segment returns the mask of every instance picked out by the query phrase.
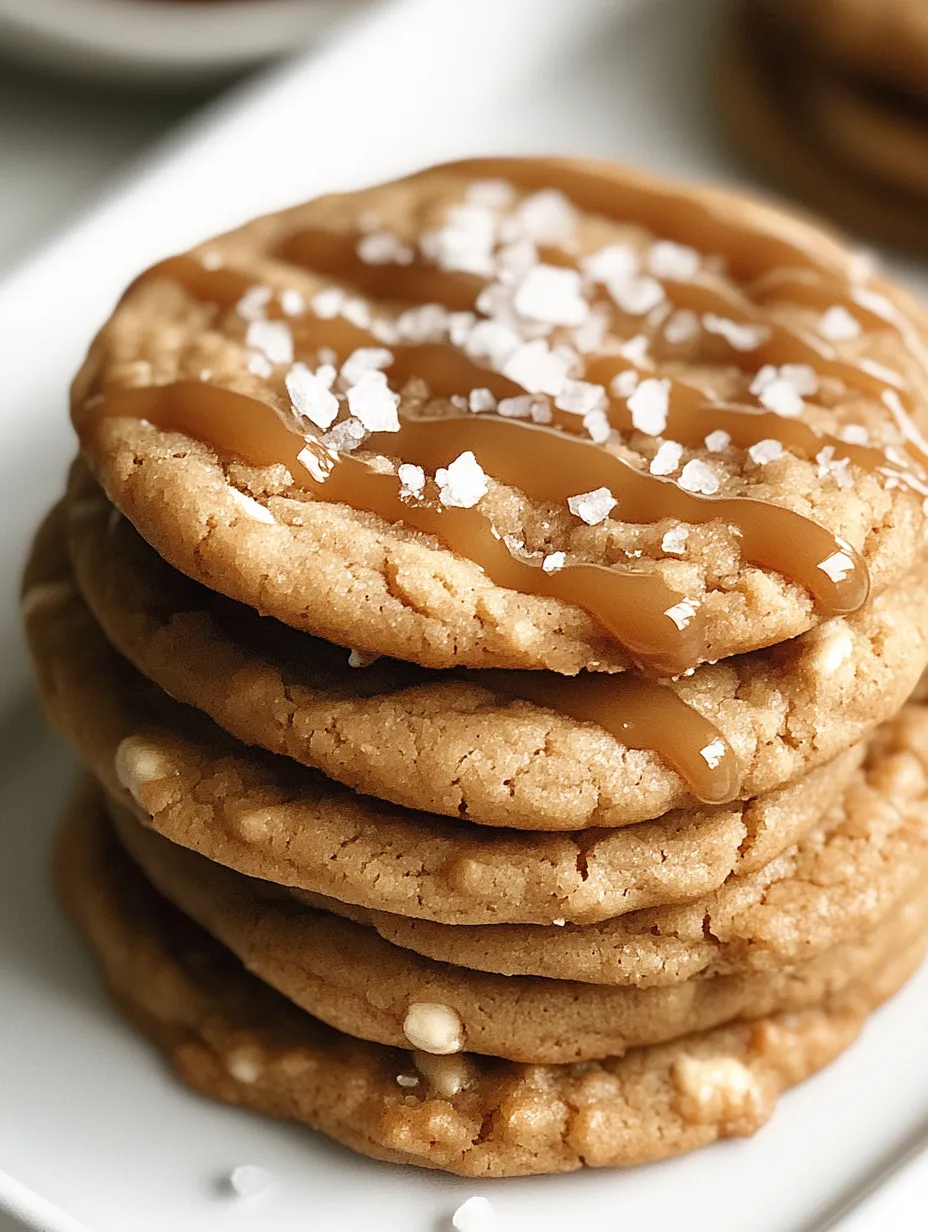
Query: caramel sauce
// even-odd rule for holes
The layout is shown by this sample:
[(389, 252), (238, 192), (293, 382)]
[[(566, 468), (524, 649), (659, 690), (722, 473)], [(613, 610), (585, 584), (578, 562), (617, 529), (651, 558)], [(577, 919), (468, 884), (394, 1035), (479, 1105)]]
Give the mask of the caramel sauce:
[[(86, 433), (98, 419), (125, 417), (146, 420), (167, 431), (175, 431), (207, 443), (225, 458), (237, 458), (257, 467), (284, 464), (298, 486), (322, 500), (373, 513), (436, 537), (446, 546), (477, 563), (496, 584), (525, 593), (551, 596), (584, 608), (643, 665), (660, 674), (677, 675), (706, 656), (698, 612), (681, 629), (669, 612), (682, 598), (656, 575), (592, 564), (573, 564), (551, 573), (513, 555), (478, 508), (465, 509), (403, 499), (396, 475), (376, 471), (361, 459), (349, 454), (336, 455), (290, 431), (270, 405), (205, 383), (181, 382), (169, 385), (125, 390), (82, 411), (77, 420), (78, 433)], [(461, 451), (456, 442), (475, 424), (471, 418), (405, 422), (401, 433), (388, 435), (384, 448), (408, 461), (440, 458), (434, 465), (444, 465)], [(580, 444), (550, 433), (557, 444)], [(501, 428), (519, 431), (517, 425), (494, 420)], [(527, 448), (519, 432), (518, 447), (527, 457)], [(299, 456), (308, 449), (312, 470)], [(579, 446), (597, 455), (596, 446)]]
[(741, 769), (734, 751), (715, 726), (664, 684), (626, 674), (619, 676), (587, 674), (576, 677), (560, 677), (548, 672), (480, 671), (478, 682), (500, 696), (529, 701), (579, 720), (596, 723), (629, 748), (654, 750), (685, 780), (694, 796), (704, 803), (717, 805), (736, 800), (741, 788)]

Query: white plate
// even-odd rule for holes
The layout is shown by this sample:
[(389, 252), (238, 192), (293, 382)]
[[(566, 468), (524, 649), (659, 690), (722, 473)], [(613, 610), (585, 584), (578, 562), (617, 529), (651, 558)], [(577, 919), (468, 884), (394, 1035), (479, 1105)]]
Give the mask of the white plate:
[(325, 36), (335, 23), (361, 8), (363, 0), (147, 0), (0, 0), (0, 48), (55, 66), (98, 78), (101, 74), (125, 80), (178, 83), (232, 72), (282, 53), (291, 52)]
[[(52, 904), (46, 881), (46, 848), (72, 759), (42, 734), (31, 706), (13, 702), (25, 670), (11, 609), (0, 623), (0, 662), (9, 665), (2, 732), (4, 821), (0, 827), (0, 1169), (0, 1202), (53, 1232), (235, 1231), (441, 1232), (457, 1204), (475, 1191), (489, 1195), (509, 1232), (559, 1232), (579, 1215), (593, 1232), (646, 1227), (651, 1232), (812, 1232), (834, 1224), (833, 1215), (919, 1140), (928, 1125), (928, 972), (874, 1020), (861, 1043), (832, 1068), (785, 1098), (773, 1122), (752, 1141), (725, 1143), (681, 1160), (627, 1172), (479, 1184), (370, 1163), (301, 1130), (212, 1105), (173, 1082), (154, 1052), (109, 1009), (85, 956)], [(408, 0), (382, 13), (316, 63), (291, 67), (138, 168), (109, 202), (0, 288), (0, 338), (4, 353), (0, 488), (8, 503), (0, 527), (0, 575), (10, 591), (29, 529), (57, 492), (73, 442), (65, 424), (64, 387), (94, 327), (128, 277), (144, 263), (217, 227), (319, 190), (386, 176), (423, 162), (479, 151), (581, 151), (615, 156), (697, 176), (735, 176), (717, 146), (703, 107), (703, 62), (715, 0), (655, 0), (628, 13), (610, 0)], [(923, 1227), (916, 1199), (926, 1177), (916, 1167), (852, 1214), (854, 1232)], [(216, 1190), (217, 1179), (246, 1161), (266, 1166), (278, 1181), (273, 1193), (235, 1204)]]

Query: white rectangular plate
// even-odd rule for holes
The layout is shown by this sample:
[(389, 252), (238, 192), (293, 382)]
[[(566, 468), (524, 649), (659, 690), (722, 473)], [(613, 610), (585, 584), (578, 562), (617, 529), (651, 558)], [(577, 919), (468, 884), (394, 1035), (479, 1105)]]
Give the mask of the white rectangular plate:
[[(310, 1133), (215, 1106), (176, 1084), (153, 1051), (110, 1010), (84, 954), (54, 907), (47, 885), (47, 847), (72, 767), (70, 755), (43, 733), (33, 705), (25, 699), (25, 661), (11, 605), (0, 622), (0, 652), (6, 668), (0, 725), (3, 820), (0, 832), (0, 1205), (53, 1232), (246, 1231), (441, 1232), (458, 1203), (476, 1191), (490, 1196), (505, 1229), (557, 1232), (580, 1215), (590, 1229), (646, 1228), (655, 1232), (808, 1232), (841, 1225), (862, 1232), (919, 1226), (913, 1203), (927, 1181), (917, 1163), (857, 1207), (855, 1198), (916, 1145), (928, 1125), (928, 972), (876, 1018), (861, 1043), (828, 1071), (785, 1098), (773, 1123), (752, 1141), (724, 1143), (689, 1158), (627, 1172), (481, 1184), (366, 1162)], [(325, 189), (381, 178), (428, 161), (470, 153), (548, 151), (606, 155), (696, 177), (737, 179), (718, 146), (702, 95), (717, 6), (713, 0), (656, 0), (632, 8), (605, 0), (408, 0), (377, 15), (323, 57), (276, 73), (153, 155), (89, 217), (0, 288), (0, 338), (4, 355), (0, 484), (8, 507), (0, 528), (0, 573), (10, 595), (31, 525), (56, 496), (73, 443), (65, 421), (65, 387), (94, 327), (128, 278), (149, 260), (249, 215)], [(217, 1183), (238, 1163), (263, 1164), (276, 1178), (272, 1191), (245, 1202), (222, 1195)], [(909, 269), (902, 275), (924, 286), (924, 273)]]

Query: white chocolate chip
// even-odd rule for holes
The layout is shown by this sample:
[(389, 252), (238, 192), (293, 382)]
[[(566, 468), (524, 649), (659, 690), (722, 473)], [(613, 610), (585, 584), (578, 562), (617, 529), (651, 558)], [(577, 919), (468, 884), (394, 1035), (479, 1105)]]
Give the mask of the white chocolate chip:
[(130, 736), (123, 739), (117, 748), (114, 760), (114, 768), (118, 781), (133, 797), (137, 803), (142, 804), (142, 789), (147, 784), (167, 777), (172, 772), (160, 752), (142, 737)]
[(673, 1076), (680, 1098), (681, 1110), (687, 1118), (697, 1123), (731, 1126), (741, 1123), (751, 1126), (757, 1125), (762, 1109), (761, 1091), (756, 1078), (748, 1067), (734, 1057), (720, 1057), (703, 1060), (683, 1055), (674, 1065)]
[(808, 656), (808, 661), (813, 670), (818, 674), (826, 676), (832, 675), (853, 658), (854, 636), (844, 620), (840, 618), (823, 624), (811, 638), (811, 644)]
[(420, 1051), (438, 1055), (447, 1055), (460, 1052), (464, 1044), (464, 1030), (462, 1021), (454, 1009), (444, 1004), (432, 1003), (413, 1003), (408, 1009), (403, 1026), (404, 1035), (412, 1047)]
[(413, 1058), (416, 1067), (438, 1094), (444, 1098), (452, 1098), (474, 1081), (474, 1070), (467, 1058), (461, 1055), (437, 1055), (427, 1052), (417, 1051)]
[(238, 1082), (249, 1085), (256, 1083), (262, 1075), (264, 1068), (264, 1058), (261, 1050), (253, 1046), (244, 1045), (235, 1049), (226, 1056), (225, 1063), (228, 1073)]
[(273, 514), (263, 505), (238, 489), (230, 486), (229, 493), (233, 502), (245, 516), (254, 521), (272, 525), (276, 524)]

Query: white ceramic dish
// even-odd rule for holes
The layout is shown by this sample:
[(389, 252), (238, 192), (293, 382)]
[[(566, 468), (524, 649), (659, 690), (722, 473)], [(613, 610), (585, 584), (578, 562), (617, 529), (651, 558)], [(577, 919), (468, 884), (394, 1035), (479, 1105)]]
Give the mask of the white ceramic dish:
[[(53, 906), (46, 879), (46, 849), (71, 768), (71, 757), (45, 734), (26, 695), (23, 653), (11, 605), (0, 623), (0, 662), (7, 665), (0, 736), (3, 814), (0, 839), (0, 1206), (47, 1232), (269, 1232), (448, 1232), (454, 1207), (475, 1191), (490, 1196), (505, 1232), (559, 1232), (578, 1217), (593, 1232), (645, 1227), (651, 1232), (819, 1232), (829, 1226), (856, 1232), (910, 1232), (923, 1226), (928, 1171), (917, 1159), (884, 1185), (886, 1170), (915, 1153), (928, 1125), (928, 971), (872, 1022), (862, 1042), (828, 1071), (785, 1098), (772, 1124), (751, 1141), (726, 1143), (681, 1160), (633, 1171), (482, 1184), (372, 1164), (305, 1132), (212, 1105), (177, 1085), (151, 1050), (110, 1010), (84, 954)], [(151, 157), (99, 209), (0, 288), (0, 337), (3, 346), (0, 575), (11, 593), (29, 529), (58, 491), (72, 443), (65, 421), (64, 388), (90, 333), (126, 279), (144, 263), (217, 227), (322, 189), (381, 177), (436, 158), (490, 150), (566, 150), (612, 155), (687, 174), (735, 177), (716, 145), (701, 98), (714, 0), (653, 0), (630, 11), (611, 0), (479, 0), (451, 6), (443, 0), (406, 0), (373, 18), (314, 64), (292, 66)], [(241, 1162), (264, 1165), (275, 1177), (274, 1189), (254, 1200), (234, 1202), (216, 1188), (220, 1179)]]
[(365, 0), (0, 0), (0, 49), (83, 75), (108, 76), (123, 80), (179, 84), (229, 73), (305, 46), (326, 36), (338, 21), (360, 9)]

